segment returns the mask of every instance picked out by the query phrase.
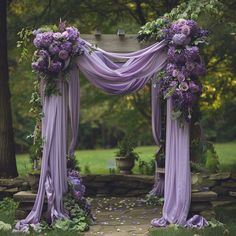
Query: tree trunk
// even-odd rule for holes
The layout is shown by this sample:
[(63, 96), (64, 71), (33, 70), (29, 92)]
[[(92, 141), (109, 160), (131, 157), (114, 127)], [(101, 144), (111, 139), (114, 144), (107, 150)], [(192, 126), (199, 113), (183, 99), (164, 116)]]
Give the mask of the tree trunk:
[(14, 140), (14, 136), (12, 124), (12, 119), (10, 99), (10, 93), (8, 80), (9, 80), (8, 64), (7, 45), (7, 4), (7, 0), (1, 0), (0, 3), (0, 177), (15, 177), (18, 175), (16, 166), (15, 151)]

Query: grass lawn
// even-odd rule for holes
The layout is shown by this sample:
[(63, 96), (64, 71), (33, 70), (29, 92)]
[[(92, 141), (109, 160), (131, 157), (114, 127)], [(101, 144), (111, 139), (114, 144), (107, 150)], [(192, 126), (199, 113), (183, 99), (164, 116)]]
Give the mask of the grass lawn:
[[(82, 174), (86, 173), (85, 169), (89, 169), (93, 174), (109, 174), (109, 167), (112, 168), (115, 164), (114, 151), (115, 153), (116, 149), (97, 149), (95, 150), (85, 150), (77, 151), (76, 154), (77, 159), (78, 159)], [(236, 141), (225, 143), (219, 143), (215, 144), (216, 150), (219, 156), (221, 166), (220, 167), (222, 171), (232, 170), (236, 170)], [(18, 170), (20, 175), (26, 175), (30, 171), (31, 167), (28, 156), (27, 154), (17, 155), (17, 164)], [(136, 150), (140, 155), (142, 160), (148, 161), (152, 159), (155, 152), (156, 148), (155, 146), (143, 146), (136, 149)], [(134, 167), (134, 173), (138, 172), (137, 166)]]

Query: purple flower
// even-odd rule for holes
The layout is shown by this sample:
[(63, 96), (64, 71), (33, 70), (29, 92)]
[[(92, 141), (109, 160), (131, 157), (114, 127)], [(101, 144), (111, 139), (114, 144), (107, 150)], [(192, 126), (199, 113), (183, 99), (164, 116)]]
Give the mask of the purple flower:
[(172, 74), (173, 70), (177, 69), (176, 68), (176, 65), (172, 63), (168, 63), (166, 69), (167, 73)]
[(185, 77), (183, 73), (181, 72), (180, 71), (177, 75), (177, 78), (179, 82), (183, 82), (185, 79)]
[(184, 44), (186, 39), (186, 35), (185, 35), (181, 33), (182, 34), (175, 34), (172, 39), (173, 43), (177, 45), (183, 45)]
[(190, 34), (191, 30), (189, 26), (187, 25), (183, 25), (181, 29), (181, 33), (187, 36)]
[(53, 37), (56, 41), (57, 40), (63, 39), (63, 37), (62, 33), (58, 32), (54, 33), (53, 32)]
[(58, 26), (58, 27), (60, 31), (60, 32), (64, 32), (66, 29), (66, 21), (61, 21)]
[(167, 54), (168, 56), (169, 61), (173, 61), (174, 60), (175, 52), (175, 47), (169, 47)]
[(46, 32), (42, 33), (42, 37), (41, 44), (44, 46), (42, 47), (46, 47), (50, 46), (51, 42), (52, 44), (53, 38), (53, 32)]
[(69, 53), (65, 50), (61, 50), (58, 55), (60, 59), (64, 60), (68, 59), (69, 55)]
[(57, 42), (53, 42), (49, 47), (49, 52), (53, 55), (58, 54), (60, 50), (59, 43)]
[(198, 33), (199, 27), (198, 29), (197, 23), (193, 20), (187, 20), (186, 25), (188, 25), (189, 26), (191, 30), (191, 34), (192, 36), (196, 36)]
[(67, 31), (64, 31), (62, 34), (62, 35), (65, 40), (69, 40), (69, 35)]
[(209, 35), (209, 31), (204, 29), (200, 29), (199, 32), (199, 37), (207, 37)]
[(179, 73), (180, 72), (176, 69), (175, 68), (172, 72), (172, 76), (175, 77), (177, 77)]
[(191, 92), (196, 93), (200, 92), (200, 86), (196, 84), (192, 81), (190, 81), (189, 84), (189, 88)]
[(171, 87), (173, 87), (177, 86), (178, 82), (176, 81), (172, 81), (170, 84)]
[(67, 26), (66, 31), (68, 34), (68, 36), (69, 40), (74, 41), (79, 37), (79, 31), (74, 27), (68, 27)]
[(71, 52), (72, 50), (72, 43), (68, 41), (67, 41), (63, 43), (62, 43), (60, 47), (61, 49), (67, 51), (67, 52)]
[(192, 72), (195, 67), (195, 63), (191, 62), (186, 62), (185, 66), (186, 64), (186, 69), (191, 72), (191, 70)]
[(195, 67), (193, 71), (193, 74), (196, 76), (201, 76), (205, 75), (206, 71), (205, 65), (202, 63), (195, 63)]
[(41, 57), (44, 59), (48, 59), (49, 55), (48, 51), (42, 49), (42, 50), (37, 51), (36, 56)]
[(59, 73), (62, 68), (62, 63), (58, 61), (52, 61), (50, 64), (49, 68), (48, 69), (50, 72), (55, 73)]
[(41, 47), (42, 37), (42, 33), (38, 33), (37, 35), (36, 33), (36, 36), (34, 40), (33, 39), (33, 44), (34, 44), (36, 48), (40, 48)]
[(178, 19), (178, 21), (176, 23), (180, 26), (186, 25), (187, 21), (188, 20), (182, 19)]
[(181, 82), (179, 86), (179, 89), (183, 91), (187, 91), (189, 88), (188, 83), (186, 82)]
[(199, 58), (199, 48), (195, 46), (191, 47), (188, 47), (184, 50), (187, 58), (188, 60), (193, 61)]

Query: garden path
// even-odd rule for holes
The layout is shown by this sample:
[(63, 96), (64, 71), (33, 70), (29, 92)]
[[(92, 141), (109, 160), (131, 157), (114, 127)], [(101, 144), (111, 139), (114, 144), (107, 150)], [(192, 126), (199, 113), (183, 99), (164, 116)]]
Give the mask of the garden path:
[(141, 198), (125, 198), (111, 197), (109, 198), (93, 198), (91, 203), (93, 212), (97, 220), (95, 224), (91, 226), (89, 232), (85, 233), (85, 236), (92, 236), (96, 235), (109, 236), (132, 236), (147, 235), (150, 228), (150, 221), (154, 218), (159, 217), (161, 214), (162, 206), (147, 206)]

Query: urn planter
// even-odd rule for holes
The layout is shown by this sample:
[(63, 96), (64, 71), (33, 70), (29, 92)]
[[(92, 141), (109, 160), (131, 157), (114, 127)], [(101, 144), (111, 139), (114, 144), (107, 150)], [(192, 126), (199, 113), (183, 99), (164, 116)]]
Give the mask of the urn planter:
[(134, 166), (135, 162), (136, 161), (132, 158), (122, 157), (116, 157), (116, 165), (120, 171), (121, 174), (132, 174), (132, 171), (131, 171)]

